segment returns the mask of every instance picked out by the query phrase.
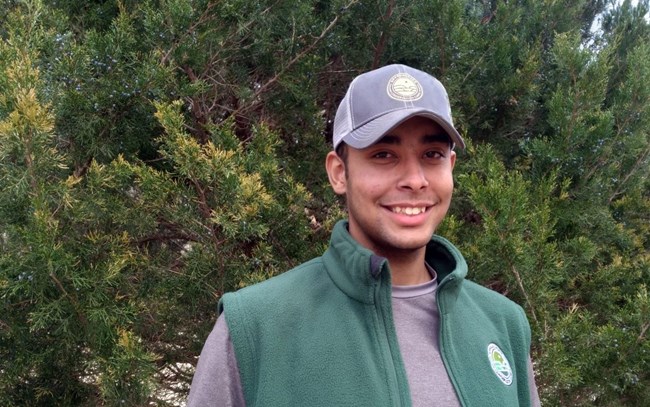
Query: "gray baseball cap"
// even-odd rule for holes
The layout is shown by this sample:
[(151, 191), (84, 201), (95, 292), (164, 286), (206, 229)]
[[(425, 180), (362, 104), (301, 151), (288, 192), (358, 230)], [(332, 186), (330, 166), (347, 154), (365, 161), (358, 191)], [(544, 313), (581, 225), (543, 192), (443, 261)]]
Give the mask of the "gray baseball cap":
[(343, 142), (354, 148), (360, 149), (370, 146), (392, 129), (411, 117), (420, 116), (432, 119), (446, 131), (455, 145), (465, 148), (465, 143), (453, 124), (450, 104), (446, 90), (436, 78), (424, 72), (404, 65), (395, 64), (382, 67), (357, 76), (352, 82), (339, 106), (334, 120), (333, 135), (333, 149)]

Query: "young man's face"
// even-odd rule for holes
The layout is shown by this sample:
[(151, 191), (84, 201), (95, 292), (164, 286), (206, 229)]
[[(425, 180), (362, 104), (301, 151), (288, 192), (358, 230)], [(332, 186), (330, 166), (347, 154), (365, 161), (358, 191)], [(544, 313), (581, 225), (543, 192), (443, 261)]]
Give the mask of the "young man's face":
[(373, 145), (364, 149), (347, 148), (346, 163), (333, 152), (329, 153), (326, 164), (331, 184), (336, 194), (346, 194), (349, 217), (349, 230), (352, 237), (365, 247), (385, 257), (402, 252), (414, 251), (423, 249), (444, 217), (449, 207), (453, 189), (452, 173), (456, 156), (443, 129), (431, 120), (423, 117), (414, 117), (401, 124)]

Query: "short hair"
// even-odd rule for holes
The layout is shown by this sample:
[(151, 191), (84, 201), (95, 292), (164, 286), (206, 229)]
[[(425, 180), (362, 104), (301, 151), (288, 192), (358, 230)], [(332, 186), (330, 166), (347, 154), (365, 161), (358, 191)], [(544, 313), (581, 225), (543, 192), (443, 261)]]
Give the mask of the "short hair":
[(345, 164), (347, 164), (348, 147), (346, 143), (344, 142), (340, 142), (338, 146), (336, 147), (335, 152), (344, 163)]

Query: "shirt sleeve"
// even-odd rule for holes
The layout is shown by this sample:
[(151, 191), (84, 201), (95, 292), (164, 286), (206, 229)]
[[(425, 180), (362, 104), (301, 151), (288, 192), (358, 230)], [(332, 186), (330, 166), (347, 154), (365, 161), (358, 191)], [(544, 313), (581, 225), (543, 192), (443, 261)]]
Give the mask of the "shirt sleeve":
[(195, 373), (192, 382), (187, 407), (220, 406), (245, 407), (245, 404), (237, 362), (225, 317), (221, 313), (212, 331), (208, 337), (200, 355)]
[(529, 389), (531, 405), (533, 407), (541, 407), (541, 402), (539, 398), (538, 392), (535, 380), (534, 370), (533, 368), (532, 359), (529, 358), (528, 365), (528, 377)]

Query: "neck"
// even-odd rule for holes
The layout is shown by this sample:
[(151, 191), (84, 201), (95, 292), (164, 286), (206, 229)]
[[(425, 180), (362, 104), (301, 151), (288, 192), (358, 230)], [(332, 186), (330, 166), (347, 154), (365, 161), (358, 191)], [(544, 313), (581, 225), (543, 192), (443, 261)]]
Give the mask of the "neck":
[(394, 253), (389, 256), (386, 256), (391, 270), (392, 284), (404, 286), (422, 284), (431, 280), (431, 276), (425, 265), (425, 252), (424, 248), (421, 250), (398, 253)]

